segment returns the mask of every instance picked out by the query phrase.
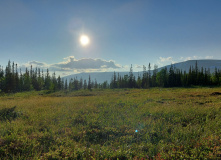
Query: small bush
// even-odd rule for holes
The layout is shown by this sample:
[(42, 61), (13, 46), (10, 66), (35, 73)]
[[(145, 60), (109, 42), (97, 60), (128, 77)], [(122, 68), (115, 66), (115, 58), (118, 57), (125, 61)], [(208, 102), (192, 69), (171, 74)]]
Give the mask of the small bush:
[(9, 120), (10, 121), (16, 119), (20, 114), (20, 113), (15, 111), (16, 106), (15, 106), (11, 108), (5, 108), (0, 110), (0, 120), (3, 121)]

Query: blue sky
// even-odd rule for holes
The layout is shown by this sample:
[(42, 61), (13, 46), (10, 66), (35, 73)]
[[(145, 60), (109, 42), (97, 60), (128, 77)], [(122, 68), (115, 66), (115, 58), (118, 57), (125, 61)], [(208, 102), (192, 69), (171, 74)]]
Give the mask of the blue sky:
[[(221, 59), (221, 12), (220, 8), (221, 4), (221, 0), (110, 0), (52, 0), (0, 0), (0, 65), (5, 66), (9, 60), (16, 62), (21, 68), (28, 67), (31, 65), (55, 71), (62, 76), (73, 73), (99, 71), (129, 71), (130, 64), (133, 64), (134, 71), (142, 71), (142, 65), (155, 64), (161, 66), (183, 61), (190, 59)], [(89, 35), (90, 43), (87, 47), (83, 47), (79, 42), (79, 37), (83, 34)]]

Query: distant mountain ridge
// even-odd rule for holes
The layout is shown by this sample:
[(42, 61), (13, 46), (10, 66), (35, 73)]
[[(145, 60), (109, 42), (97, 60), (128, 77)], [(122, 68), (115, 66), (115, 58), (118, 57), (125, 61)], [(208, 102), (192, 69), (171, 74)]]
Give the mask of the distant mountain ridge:
[[(221, 69), (221, 60), (189, 60), (187, 61), (181, 62), (172, 64), (173, 66), (174, 67), (183, 71), (184, 71), (188, 72), (190, 67), (191, 66), (195, 67), (196, 61), (197, 61), (197, 65), (199, 70), (201, 70), (201, 67), (209, 69), (211, 73), (214, 72), (215, 68), (220, 69)], [(105, 81), (106, 81), (110, 82), (113, 76), (114, 72), (93, 72), (89, 73), (82, 73), (74, 74), (67, 76), (63, 77), (63, 79), (67, 79), (68, 81), (72, 78), (73, 79), (77, 77), (79, 81), (80, 78), (85, 79), (88, 81), (89, 75), (90, 75), (92, 81), (96, 80), (98, 83), (102, 83)], [(120, 76), (128, 75), (129, 74), (129, 70), (128, 72), (116, 72), (117, 77), (119, 73)], [(140, 76), (143, 76), (142, 75), (142, 71), (137, 72), (133, 72), (134, 76), (137, 78), (140, 73)], [(172, 66), (170, 65), (166, 65), (166, 66), (158, 68), (158, 71), (166, 67), (169, 71), (169, 68)], [(152, 71), (151, 72), (152, 74)]]
[[(196, 67), (195, 66), (195, 65), (197, 61), (197, 65), (199, 70), (203, 67), (204, 68), (210, 69), (211, 72), (214, 72), (215, 68), (220, 69), (221, 69), (221, 60), (190, 60), (182, 62), (181, 62), (173, 64), (172, 64), (174, 67), (183, 71), (187, 71), (188, 73), (190, 66)], [(159, 68), (160, 69), (167, 67), (167, 69), (169, 69), (171, 65), (169, 65)]]

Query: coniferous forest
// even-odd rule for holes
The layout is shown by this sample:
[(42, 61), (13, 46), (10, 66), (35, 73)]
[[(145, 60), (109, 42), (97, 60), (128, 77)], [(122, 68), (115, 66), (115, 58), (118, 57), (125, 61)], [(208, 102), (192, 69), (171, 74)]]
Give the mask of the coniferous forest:
[(195, 66), (190, 66), (188, 72), (177, 69), (171, 64), (169, 70), (165, 67), (159, 71), (155, 64), (152, 72), (151, 68), (151, 64), (148, 65), (148, 70), (143, 64), (143, 72), (136, 78), (133, 73), (133, 69), (131, 64), (130, 70), (128, 75), (120, 76), (119, 73), (114, 72), (110, 83), (107, 81), (98, 84), (96, 80), (92, 81), (89, 75), (88, 80), (80, 78), (79, 81), (77, 77), (69, 80), (61, 78), (60, 76), (56, 77), (56, 73), (50, 74), (48, 69), (44, 71), (39, 68), (32, 68), (32, 66), (24, 71), (18, 69), (17, 64), (9, 62), (5, 68), (0, 67), (0, 92), (11, 93), (20, 92), (34, 90), (38, 91), (43, 90), (48, 90), (52, 92), (62, 90), (71, 91), (83, 89), (103, 89), (112, 88), (110, 89), (119, 88), (139, 88), (162, 87), (179, 87), (202, 86), (216, 86), (221, 84), (221, 70), (215, 68), (215, 70), (212, 74), (209, 69), (205, 68), (198, 68), (197, 62), (196, 60)]

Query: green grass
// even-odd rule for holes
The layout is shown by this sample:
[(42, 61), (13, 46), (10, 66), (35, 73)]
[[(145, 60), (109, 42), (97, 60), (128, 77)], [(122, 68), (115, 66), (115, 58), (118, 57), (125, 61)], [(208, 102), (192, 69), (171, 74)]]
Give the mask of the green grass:
[(83, 91), (71, 92), (72, 93), (60, 92), (47, 94), (47, 92), (27, 92), (0, 96), (0, 159), (103, 159), (184, 159), (221, 158), (221, 150), (220, 146), (221, 142), (221, 96), (215, 95), (211, 95), (211, 93), (221, 91), (221, 88), (156, 88), (152, 89), (134, 89)]

